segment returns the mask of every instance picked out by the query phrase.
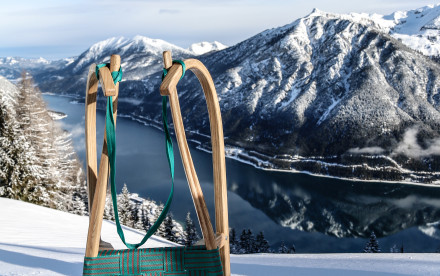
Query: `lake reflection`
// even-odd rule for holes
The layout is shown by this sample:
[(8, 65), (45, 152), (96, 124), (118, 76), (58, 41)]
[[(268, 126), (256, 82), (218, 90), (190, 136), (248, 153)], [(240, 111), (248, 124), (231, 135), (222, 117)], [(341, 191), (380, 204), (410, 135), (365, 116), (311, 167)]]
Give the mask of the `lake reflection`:
[[(294, 243), (298, 252), (361, 252), (370, 233), (374, 230), (384, 253), (395, 244), (399, 246), (404, 245), (406, 251), (417, 252), (434, 252), (440, 245), (437, 221), (440, 221), (440, 188), (373, 182), (357, 182), (312, 176), (304, 174), (264, 171), (231, 159), (226, 159), (230, 224), (239, 234), (243, 228), (251, 228), (254, 233), (264, 231), (266, 237), (275, 249), (283, 240), (287, 244)], [(155, 128), (148, 127), (126, 118), (118, 117), (117, 126), (117, 165), (116, 180), (119, 191), (125, 182), (131, 192), (139, 193), (143, 197), (165, 202), (170, 189), (170, 178), (166, 159), (163, 133)], [(72, 100), (64, 97), (45, 95), (44, 97), (52, 110), (64, 112), (69, 116), (61, 121), (63, 127), (71, 132), (77, 152), (81, 160), (85, 163), (84, 138), (84, 104), (70, 104)], [(177, 220), (184, 221), (186, 212), (190, 211), (196, 220), (194, 209), (175, 140), (174, 140), (176, 161), (175, 184), (175, 194), (171, 210)], [(191, 148), (191, 152), (212, 220), (214, 213), (211, 154)], [(102, 148), (104, 113), (97, 111), (97, 133), (98, 149)]]

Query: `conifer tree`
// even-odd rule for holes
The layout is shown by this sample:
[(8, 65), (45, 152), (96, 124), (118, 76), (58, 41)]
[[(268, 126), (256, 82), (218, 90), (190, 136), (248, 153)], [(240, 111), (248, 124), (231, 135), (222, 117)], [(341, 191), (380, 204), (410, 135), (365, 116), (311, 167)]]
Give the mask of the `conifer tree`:
[(282, 241), (280, 247), (278, 249), (278, 253), (284, 254), (289, 253), (289, 250), (285, 244), (284, 241)]
[(292, 253), (296, 253), (296, 248), (294, 244), (293, 243), (289, 249), (289, 253), (294, 254)]
[(139, 219), (138, 213), (139, 211), (139, 204), (133, 204), (135, 203), (131, 204), (131, 210), (130, 208), (131, 216), (131, 221), (132, 225), (130, 225), (131, 227), (136, 228), (136, 225)]
[(140, 204), (139, 208), (138, 209), (138, 214), (137, 219), (136, 228), (142, 230), (146, 232), (150, 229), (151, 225), (148, 215), (149, 212), (148, 207), (145, 203)]
[(248, 243), (248, 247), (247, 249), (248, 253), (254, 253), (258, 252), (258, 250), (256, 246), (256, 241), (255, 237), (250, 229), (247, 230)]
[(230, 231), (230, 252), (233, 254), (239, 254), (240, 252), (240, 245), (238, 240), (236, 234), (235, 228), (231, 228)]
[(133, 223), (132, 218), (132, 214), (131, 209), (132, 209), (130, 197), (130, 194), (127, 187), (125, 183), (122, 189), (122, 193), (118, 196), (118, 203), (119, 219), (121, 223), (122, 224), (128, 226), (132, 226)]
[[(166, 236), (165, 224), (164, 221), (163, 221), (158, 228), (156, 232), (157, 235), (165, 238)], [(164, 207), (163, 203), (160, 203), (157, 207), (155, 211), (154, 217), (154, 221), (155, 223), (158, 219), (161, 213), (164, 208)]]
[(270, 248), (270, 246), (268, 242), (265, 238), (263, 232), (260, 232), (256, 237), (256, 247), (257, 253), (268, 253)]
[(366, 245), (364, 249), (364, 253), (380, 253), (381, 251), (375, 234), (373, 230), (370, 236), (370, 238)]
[(104, 209), (104, 219), (110, 220), (113, 221), (115, 220), (113, 206), (111, 195), (107, 195), (106, 200), (105, 206)]
[(174, 229), (174, 225), (172, 213), (168, 213), (163, 223), (165, 228), (165, 235), (164, 237), (168, 240), (174, 242), (179, 242), (179, 240), (176, 234)]
[(184, 234), (185, 242), (185, 246), (191, 246), (199, 240), (200, 238), (197, 232), (197, 230), (191, 218), (190, 212), (188, 212), (186, 217), (185, 224), (185, 230)]

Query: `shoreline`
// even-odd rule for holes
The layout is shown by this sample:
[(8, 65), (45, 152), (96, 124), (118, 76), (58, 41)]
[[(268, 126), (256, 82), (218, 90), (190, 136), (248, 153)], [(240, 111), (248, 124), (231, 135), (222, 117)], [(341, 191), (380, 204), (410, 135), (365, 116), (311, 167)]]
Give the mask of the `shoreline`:
[[(225, 144), (225, 157), (261, 170), (286, 173), (307, 175), (315, 177), (327, 178), (345, 181), (356, 182), (363, 182), (370, 183), (375, 182), (379, 183), (411, 185), (429, 187), (440, 187), (440, 181), (438, 180), (432, 183), (415, 182), (406, 180), (401, 181), (397, 181), (382, 179), (371, 179), (353, 178), (329, 175), (321, 174), (305, 170), (276, 168), (277, 167), (270, 168), (270, 166), (275, 166), (272, 162), (258, 158), (249, 154), (250, 152), (254, 152), (258, 155), (263, 156), (267, 156), (267, 158), (275, 158), (252, 150), (248, 151), (239, 147)], [(117, 117), (126, 118), (148, 127), (152, 127), (162, 132), (161, 122), (158, 122), (145, 117), (131, 115), (131, 114), (118, 113)], [(83, 98), (73, 95), (58, 94), (50, 92), (43, 92), (42, 95), (59, 96), (75, 100), (70, 102), (72, 104), (83, 104)], [(212, 153), (212, 151), (202, 146), (202, 142), (191, 137), (187, 137), (187, 141), (194, 144), (195, 149), (208, 153)], [(307, 159), (305, 157), (297, 156), (296, 160), (300, 161), (316, 163), (323, 163), (319, 160)], [(202, 134), (197, 131), (186, 130), (186, 132), (191, 134), (193, 136), (199, 136), (210, 139), (210, 136)], [(328, 165), (354, 168), (354, 166), (362, 166), (360, 165), (346, 165), (334, 163)], [(416, 172), (407, 170), (405, 173), (410, 175), (420, 173), (428, 173), (426, 172)], [(169, 132), (174, 136), (175, 136), (173, 127)], [(267, 164), (266, 168), (257, 164)], [(248, 159), (240, 158), (241, 154)], [(236, 154), (230, 154), (231, 151)], [(286, 159), (277, 159), (281, 161)], [(301, 158), (305, 158), (302, 161)]]

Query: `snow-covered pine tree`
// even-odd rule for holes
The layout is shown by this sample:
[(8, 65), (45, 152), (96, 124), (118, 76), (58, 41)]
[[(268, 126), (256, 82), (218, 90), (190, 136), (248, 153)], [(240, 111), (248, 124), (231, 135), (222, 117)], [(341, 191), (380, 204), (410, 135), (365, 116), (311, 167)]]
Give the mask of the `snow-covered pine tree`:
[(284, 254), (289, 253), (289, 250), (285, 244), (284, 241), (282, 241), (280, 247), (278, 249), (278, 253)]
[(240, 245), (238, 240), (237, 237), (235, 228), (231, 228), (230, 231), (230, 251), (233, 254), (240, 254)]
[(381, 251), (375, 234), (373, 230), (370, 236), (370, 238), (366, 245), (364, 249), (364, 253), (380, 253)]
[(111, 195), (108, 194), (106, 197), (106, 201), (104, 209), (104, 219), (110, 220), (113, 221), (115, 220), (113, 207)]
[(132, 216), (132, 206), (130, 198), (130, 194), (127, 187), (125, 183), (122, 189), (122, 193), (119, 195), (117, 200), (118, 205), (119, 219), (122, 225), (131, 226), (133, 225)]
[(0, 79), (1, 84), (0, 103), (7, 103), (7, 110), (2, 107), (3, 112), (7, 112), (1, 116), (7, 117), (9, 122), (1, 129), (0, 142), (2, 161), (0, 175), (4, 175), (1, 186), (0, 196), (23, 200), (61, 210), (78, 213), (85, 213), (87, 206), (82, 205), (81, 201), (85, 202), (86, 197), (84, 175), (81, 168), (82, 167), (74, 151), (69, 134), (56, 125), (47, 108), (39, 90), (33, 85), (31, 77), (24, 72), (17, 88), (4, 79)]
[[(166, 237), (165, 222), (163, 221), (156, 231), (156, 235), (163, 237)], [(160, 203), (157, 207), (155, 211), (154, 218), (154, 222), (156, 222), (159, 217), (161, 213), (164, 208), (164, 207), (163, 203)]]
[[(136, 225), (139, 219), (138, 212), (139, 212), (140, 204), (137, 204), (132, 202), (130, 212), (131, 210), (131, 217), (132, 225), (129, 225), (132, 227), (136, 229)], [(141, 228), (140, 230), (142, 230)]]
[(265, 238), (263, 232), (260, 231), (258, 235), (256, 237), (256, 249), (257, 253), (268, 253), (270, 248), (270, 246), (268, 242)]
[(168, 213), (164, 221), (163, 222), (165, 230), (165, 235), (164, 237), (168, 240), (174, 242), (179, 242), (179, 240), (175, 232), (174, 227), (173, 217), (172, 213)]
[(185, 246), (191, 246), (195, 243), (200, 239), (200, 237), (197, 232), (197, 230), (191, 218), (190, 212), (188, 212), (186, 216), (185, 224), (185, 228), (184, 237)]
[(138, 214), (137, 219), (136, 228), (144, 231), (147, 232), (150, 228), (152, 224), (151, 223), (148, 216), (149, 212), (149, 206), (144, 202), (139, 206), (138, 210)]

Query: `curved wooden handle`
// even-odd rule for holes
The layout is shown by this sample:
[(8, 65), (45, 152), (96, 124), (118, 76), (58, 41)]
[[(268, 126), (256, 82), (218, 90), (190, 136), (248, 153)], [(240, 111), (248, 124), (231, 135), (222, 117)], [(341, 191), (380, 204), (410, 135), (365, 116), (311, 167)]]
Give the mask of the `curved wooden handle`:
[[(89, 193), (89, 225), (85, 257), (96, 257), (98, 253), (99, 249), (101, 231), (106, 197), (107, 185), (109, 169), (107, 149), (106, 139), (105, 135), (98, 174), (97, 167), (96, 132), (96, 100), (98, 85), (95, 69), (97, 64), (92, 64), (90, 67), (87, 81), (85, 106), (86, 142), (87, 180)], [(111, 55), (110, 70), (99, 72), (101, 76), (110, 74), (110, 71), (115, 71), (119, 70), (120, 64), (120, 55)], [(113, 84), (115, 91), (113, 99), (114, 120), (116, 125), (117, 106), (119, 83)], [(105, 93), (105, 87), (103, 89)]]
[(223, 129), (220, 108), (216, 91), (212, 78), (208, 70), (199, 60), (193, 59), (184, 60), (187, 69), (191, 70), (197, 77), (203, 89), (207, 104), (210, 124), (213, 161), (214, 189), (215, 193), (215, 207), (216, 229), (219, 234), (217, 237), (221, 237), (227, 242), (216, 240), (215, 236), (201, 188), (197, 176), (187, 142), (184, 128), (176, 86), (182, 75), (182, 66), (179, 64), (172, 65), (171, 55), (168, 51), (164, 53), (164, 64), (168, 72), (160, 87), (160, 92), (162, 96), (169, 96), (171, 111), (176, 135), (184, 168), (200, 224), (207, 249), (214, 249), (220, 244), (224, 245), (220, 250), (223, 267), (224, 275), (230, 275), (229, 236), (227, 193), (225, 155)]

